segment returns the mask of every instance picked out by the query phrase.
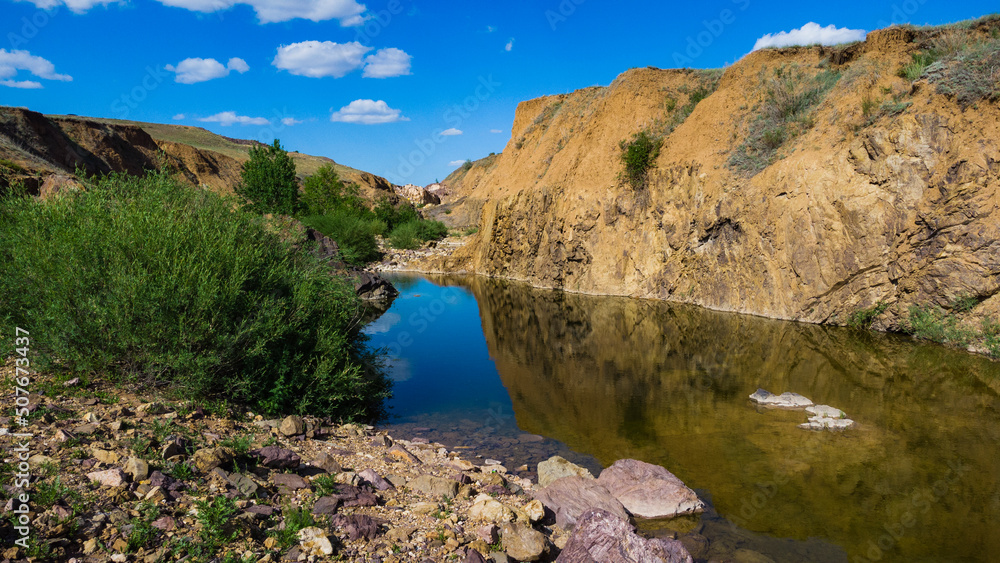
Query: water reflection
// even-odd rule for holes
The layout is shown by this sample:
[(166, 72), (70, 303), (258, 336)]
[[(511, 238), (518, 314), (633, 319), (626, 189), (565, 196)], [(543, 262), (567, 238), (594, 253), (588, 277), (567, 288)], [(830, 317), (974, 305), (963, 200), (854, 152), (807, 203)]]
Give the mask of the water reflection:
[[(851, 561), (985, 561), (1000, 551), (1000, 410), (998, 365), (990, 360), (890, 335), (868, 335), (849, 330), (766, 320), (656, 302), (553, 292), (485, 278), (441, 278), (434, 281), (468, 288), (478, 305), (486, 342), (521, 430), (557, 439), (607, 465), (620, 458), (633, 457), (666, 466), (688, 484), (710, 496), (718, 514), (757, 534), (804, 541), (814, 537), (843, 547)], [(793, 391), (845, 410), (859, 427), (844, 433), (815, 433), (795, 428), (805, 418), (801, 412), (755, 410), (746, 397), (760, 386), (774, 392)]]

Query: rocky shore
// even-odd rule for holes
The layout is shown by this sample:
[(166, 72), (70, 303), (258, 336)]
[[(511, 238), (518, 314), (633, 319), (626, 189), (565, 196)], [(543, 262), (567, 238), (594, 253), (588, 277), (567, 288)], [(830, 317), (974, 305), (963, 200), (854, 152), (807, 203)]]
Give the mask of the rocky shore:
[[(231, 562), (330, 561), (388, 562), (419, 561), (507, 562), (512, 561), (693, 561), (681, 542), (669, 537), (644, 538), (637, 535), (629, 516), (669, 516), (699, 512), (704, 506), (695, 494), (664, 468), (633, 460), (621, 460), (595, 478), (588, 470), (556, 457), (537, 465), (538, 482), (520, 477), (492, 459), (466, 459), (434, 442), (397, 440), (374, 427), (295, 415), (272, 420), (247, 411), (210, 412), (196, 405), (154, 399), (146, 393), (129, 393), (100, 383), (85, 385), (78, 380), (60, 381), (41, 375), (33, 379), (27, 420), (4, 415), (0, 432), (20, 445), (14, 434), (27, 434), (28, 486), (18, 478), (18, 454), (8, 447), (1, 476), (5, 514), (16, 515), (26, 509), (27, 542), (15, 543), (22, 533), (8, 517), (0, 530), (6, 540), (1, 560), (101, 562), (214, 561)], [(3, 369), (3, 378), (12, 390), (13, 364)]]

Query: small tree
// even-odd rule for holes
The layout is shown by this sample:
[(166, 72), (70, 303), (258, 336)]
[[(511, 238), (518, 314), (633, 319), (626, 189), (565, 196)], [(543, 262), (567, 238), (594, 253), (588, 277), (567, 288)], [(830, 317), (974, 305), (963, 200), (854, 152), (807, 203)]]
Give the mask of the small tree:
[(250, 159), (243, 164), (240, 184), (236, 188), (236, 192), (255, 210), (262, 213), (271, 213), (291, 215), (299, 210), (298, 184), (296, 178), (295, 164), (276, 138), (272, 146), (253, 146), (249, 152)]
[(342, 181), (331, 165), (325, 164), (319, 168), (315, 174), (304, 180), (302, 199), (311, 214), (321, 215), (330, 213), (339, 208), (359, 208), (364, 205), (359, 195), (359, 188), (355, 183)]

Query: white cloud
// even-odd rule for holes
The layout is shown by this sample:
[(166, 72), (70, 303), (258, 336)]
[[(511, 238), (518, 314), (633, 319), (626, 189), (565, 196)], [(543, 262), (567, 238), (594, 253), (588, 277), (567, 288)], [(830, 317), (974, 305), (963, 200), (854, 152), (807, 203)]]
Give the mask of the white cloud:
[(499, 129), (492, 129), (491, 128), (490, 133), (496, 134), (503, 133), (503, 131)]
[(450, 128), (441, 132), (441, 135), (446, 136), (453, 136), (462, 135), (463, 133), (464, 132), (456, 128)]
[(234, 124), (245, 125), (268, 125), (269, 121), (265, 118), (261, 117), (253, 117), (238, 115), (233, 111), (224, 111), (208, 117), (198, 119), (198, 121), (219, 123), (223, 126), (229, 126)]
[(375, 53), (366, 57), (363, 76), (371, 78), (385, 78), (406, 75), (410, 75), (411, 65), (411, 56), (400, 49), (394, 48), (387, 48), (379, 50)]
[(56, 73), (54, 65), (42, 57), (32, 55), (26, 50), (12, 50), (0, 49), (0, 85), (23, 89), (38, 89), (43, 87), (41, 83), (37, 81), (15, 79), (19, 71), (24, 70), (38, 78), (49, 80), (66, 81), (72, 81), (72, 76)]
[(286, 117), (281, 119), (281, 123), (286, 126), (293, 126), (304, 122), (301, 120), (297, 120), (292, 117)]
[(449, 166), (455, 167), (463, 164), (467, 161), (463, 160), (454, 160), (456, 161), (451, 161), (449, 162)]
[(357, 99), (331, 115), (331, 121), (338, 122), (368, 124), (375, 124), (390, 123), (400, 121), (410, 121), (401, 115), (401, 110), (390, 108), (386, 102), (381, 100)]
[(306, 41), (280, 46), (272, 64), (280, 69), (287, 70), (292, 74), (316, 78), (330, 76), (338, 78), (362, 66), (363, 62), (362, 58), (371, 48), (355, 42), (340, 44), (328, 41)]
[(227, 69), (230, 71), (234, 71), (242, 74), (248, 71), (249, 67), (245, 60), (238, 58), (234, 57), (229, 60), (227, 64)]
[(505, 44), (504, 50), (508, 52), (512, 51), (513, 46), (515, 41), (514, 38), (510, 38), (506, 45)]
[(823, 28), (818, 23), (810, 22), (799, 28), (765, 35), (757, 40), (752, 50), (756, 50), (769, 47), (781, 47), (797, 45), (811, 45), (815, 44), (830, 45), (865, 40), (866, 30), (858, 29), (838, 28), (832, 24)]
[(497, 28), (495, 26), (487, 25), (486, 30), (487, 33), (491, 33), (496, 31)]
[(188, 58), (175, 65), (166, 65), (165, 70), (176, 73), (175, 81), (184, 84), (193, 84), (227, 76), (232, 71), (243, 73), (248, 71), (249, 67), (243, 59), (237, 58), (231, 58), (226, 66), (213, 58), (206, 59), (198, 58)]
[(183, 120), (186, 118), (185, 114), (181, 113), (178, 113), (171, 118), (174, 120)]
[(105, 5), (118, 2), (121, 0), (28, 0), (38, 8), (50, 10), (64, 5), (70, 9), (73, 13), (83, 13), (87, 11), (95, 5)]
[(0, 85), (6, 86), (14, 88), (25, 89), (39, 89), (43, 88), (42, 83), (35, 81), (30, 81), (0, 80)]
[[(354, 26), (364, 24), (363, 14), (367, 8), (353, 0), (159, 0), (162, 4), (205, 13), (228, 9), (240, 3), (254, 8), (260, 23), (271, 23), (288, 21), (295, 18), (307, 19), (318, 22), (337, 18), (342, 26)], [(69, 2), (93, 2), (96, 0), (65, 0)]]

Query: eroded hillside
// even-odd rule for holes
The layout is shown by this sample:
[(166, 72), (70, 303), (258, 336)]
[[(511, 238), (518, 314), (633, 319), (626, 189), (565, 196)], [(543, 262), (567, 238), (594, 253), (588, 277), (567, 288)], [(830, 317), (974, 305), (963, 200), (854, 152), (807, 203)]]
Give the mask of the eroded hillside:
[[(31, 193), (48, 194), (76, 181), (73, 177), (77, 167), (89, 175), (116, 172), (141, 174), (146, 170), (166, 168), (173, 171), (186, 182), (194, 186), (203, 185), (222, 193), (232, 193), (240, 178), (242, 163), (249, 158), (248, 151), (253, 142), (230, 139), (196, 127), (157, 124), (73, 116), (48, 116), (22, 108), (0, 107), (0, 190), (15, 182), (22, 182)], [(399, 199), (390, 183), (378, 176), (335, 163), (332, 159), (291, 152), (300, 176), (312, 175), (322, 165), (331, 164), (341, 178), (359, 185), (362, 195), (372, 200), (385, 196), (395, 203)]]
[[(923, 29), (896, 27), (870, 33), (865, 42), (835, 47), (810, 47), (755, 51), (724, 71), (632, 69), (607, 86), (520, 103), (505, 151), (453, 174), (446, 182), (461, 203), (455, 215), (479, 225), (478, 238), (456, 255), (429, 268), (444, 271), (468, 270), (572, 291), (629, 295), (688, 302), (716, 309), (813, 322), (842, 323), (868, 310), (879, 328), (900, 328), (912, 304), (983, 319), (1000, 313), (1000, 178), (1000, 110), (996, 101), (998, 76), (974, 65), (997, 60), (1000, 19), (992, 17), (958, 27)], [(621, 144), (643, 131), (664, 141), (644, 182), (633, 186), (622, 177)], [(927, 65), (930, 51), (943, 61)], [(962, 83), (967, 74), (980, 82)]]

